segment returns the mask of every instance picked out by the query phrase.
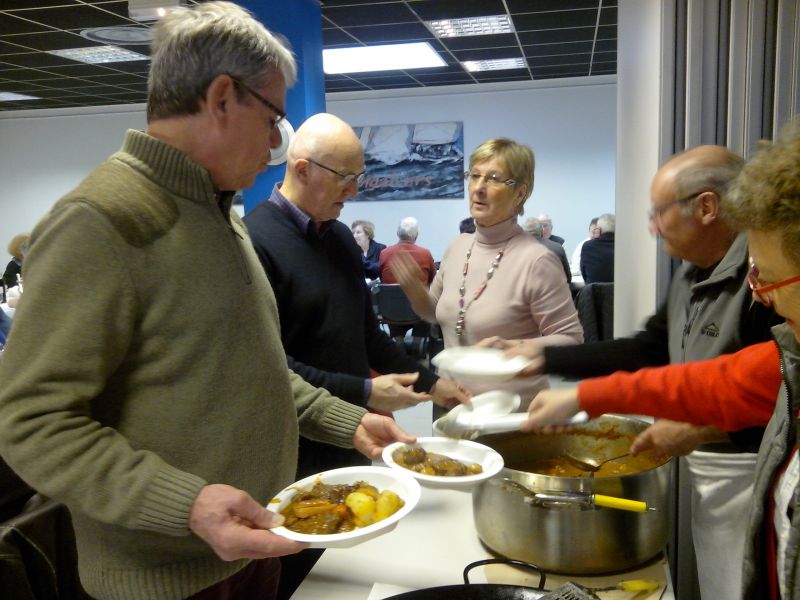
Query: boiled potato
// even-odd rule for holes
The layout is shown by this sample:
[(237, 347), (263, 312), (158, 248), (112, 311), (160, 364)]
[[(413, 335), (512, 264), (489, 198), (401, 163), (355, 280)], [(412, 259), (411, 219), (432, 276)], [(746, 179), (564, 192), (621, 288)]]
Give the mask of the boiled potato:
[(380, 494), (376, 502), (376, 521), (382, 520), (395, 513), (404, 505), (404, 501), (395, 493), (388, 490), (383, 490)]
[(348, 494), (345, 500), (345, 504), (353, 514), (356, 526), (361, 527), (367, 526), (375, 522), (376, 518), (376, 500), (369, 495), (362, 492), (353, 492)]

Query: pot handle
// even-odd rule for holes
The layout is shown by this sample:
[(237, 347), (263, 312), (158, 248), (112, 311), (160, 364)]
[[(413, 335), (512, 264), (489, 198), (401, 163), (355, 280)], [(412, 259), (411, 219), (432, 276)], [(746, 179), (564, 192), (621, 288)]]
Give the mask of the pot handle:
[(525, 495), (524, 502), (533, 506), (546, 505), (550, 508), (567, 507), (573, 507), (577, 506), (583, 509), (588, 509), (598, 506), (636, 512), (644, 512), (655, 511), (656, 509), (648, 506), (646, 502), (590, 493), (550, 492), (537, 492), (509, 478), (502, 478), (502, 483), (510, 486)]
[(470, 563), (464, 568), (462, 576), (465, 584), (469, 585), (470, 581), (468, 575), (471, 570), (480, 566), (491, 564), (506, 564), (526, 568), (535, 571), (539, 576), (539, 583), (536, 589), (541, 590), (545, 590), (546, 575), (542, 568), (534, 564), (513, 559), (497, 558), (475, 561)]

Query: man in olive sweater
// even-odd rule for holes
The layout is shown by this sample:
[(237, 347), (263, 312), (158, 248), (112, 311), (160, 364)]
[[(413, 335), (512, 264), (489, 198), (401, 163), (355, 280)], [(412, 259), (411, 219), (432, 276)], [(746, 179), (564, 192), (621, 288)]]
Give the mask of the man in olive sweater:
[[(228, 598), (235, 587), (242, 598), (271, 598), (278, 568), (275, 557), (302, 550), (304, 546), (268, 532), (283, 519), (262, 508), (274, 494), (294, 480), (298, 433), (341, 446), (354, 446), (373, 457), (392, 439), (412, 440), (392, 422), (316, 389), (288, 370), (281, 343), (275, 299), (241, 222), (229, 211), (233, 190), (250, 187), (280, 140), (274, 125), (282, 118), (285, 90), (297, 73), (290, 52), (246, 11), (232, 4), (213, 2), (173, 12), (156, 24), (150, 77), (147, 132), (128, 131), (122, 148), (56, 205), (34, 230), (26, 260), (26, 287), (0, 367), (0, 454), (35, 489), (68, 505), (74, 520), (82, 585), (97, 599), (179, 599), (203, 591), (203, 598)], [(80, 286), (66, 273), (82, 271)], [(241, 581), (253, 582), (254, 588), (241, 588)]]

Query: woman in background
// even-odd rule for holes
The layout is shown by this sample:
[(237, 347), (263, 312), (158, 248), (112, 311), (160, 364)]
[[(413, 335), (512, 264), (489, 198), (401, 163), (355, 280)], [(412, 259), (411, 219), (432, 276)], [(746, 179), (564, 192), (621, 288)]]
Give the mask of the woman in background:
[[(583, 339), (583, 333), (562, 268), (556, 256), (524, 231), (516, 221), (532, 191), (534, 175), (534, 156), (530, 148), (506, 138), (496, 138), (484, 142), (472, 153), (465, 176), (469, 189), (469, 208), (476, 225), (476, 233), (460, 235), (445, 252), (440, 268), (429, 290), (421, 285), (416, 262), (401, 256), (391, 264), (393, 271), (412, 303), (415, 312), (427, 320), (440, 325), (446, 348), (471, 345), (486, 337), (495, 336), (532, 339), (541, 344), (580, 344)], [(540, 377), (512, 382), (503, 387), (520, 393), (525, 407), (536, 391), (547, 387), (547, 378)], [(468, 383), (474, 393), (496, 389), (498, 384)]]
[(369, 221), (363, 220), (357, 220), (352, 223), (351, 228), (354, 237), (362, 252), (362, 261), (365, 277), (372, 279), (377, 279), (380, 273), (379, 266), (379, 260), (380, 254), (386, 247), (385, 245), (374, 241), (374, 224)]

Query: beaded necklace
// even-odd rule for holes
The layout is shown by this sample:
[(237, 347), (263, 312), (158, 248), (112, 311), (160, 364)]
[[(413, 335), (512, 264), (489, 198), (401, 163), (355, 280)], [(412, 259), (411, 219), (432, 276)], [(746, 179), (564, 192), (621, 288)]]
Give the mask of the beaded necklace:
[(466, 288), (465, 287), (471, 253), (475, 244), (474, 238), (473, 241), (466, 253), (465, 261), (462, 272), (462, 278), (459, 290), (459, 309), (455, 329), (456, 334), (459, 338), (463, 337), (465, 325), (465, 315), (470, 306), (482, 295), (499, 264), (504, 254), (508, 241), (493, 259), (487, 272), (486, 277), (472, 297), (469, 302), (465, 303)]

